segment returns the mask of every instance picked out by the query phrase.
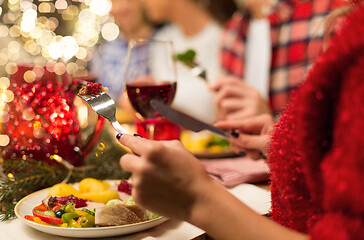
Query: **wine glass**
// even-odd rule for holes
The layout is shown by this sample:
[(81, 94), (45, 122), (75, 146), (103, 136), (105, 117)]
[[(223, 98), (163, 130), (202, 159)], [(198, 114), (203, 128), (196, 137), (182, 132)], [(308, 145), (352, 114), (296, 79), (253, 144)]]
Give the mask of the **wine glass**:
[(130, 102), (132, 106), (137, 113), (136, 119), (137, 133), (149, 139), (164, 140), (179, 139), (180, 128), (166, 119), (160, 116), (160, 114), (154, 110), (149, 102), (154, 99), (162, 102), (170, 106), (176, 93), (177, 82), (176, 81), (176, 64), (173, 55), (173, 45), (171, 41), (165, 41), (150, 39), (141, 39), (139, 40), (133, 40), (129, 41), (125, 75), (126, 87), (126, 91)]

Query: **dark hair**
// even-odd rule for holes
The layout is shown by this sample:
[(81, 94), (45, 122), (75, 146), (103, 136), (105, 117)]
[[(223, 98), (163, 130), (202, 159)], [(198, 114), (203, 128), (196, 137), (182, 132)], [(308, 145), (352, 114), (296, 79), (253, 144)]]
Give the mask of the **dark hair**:
[(232, 17), (233, 13), (237, 10), (237, 6), (235, 0), (196, 0), (201, 4), (207, 9), (214, 19), (216, 19), (219, 23), (223, 24)]

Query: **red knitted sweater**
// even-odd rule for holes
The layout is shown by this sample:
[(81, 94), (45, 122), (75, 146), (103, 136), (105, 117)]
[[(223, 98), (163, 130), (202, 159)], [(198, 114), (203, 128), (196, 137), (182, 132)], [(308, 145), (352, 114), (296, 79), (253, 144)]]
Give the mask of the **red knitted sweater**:
[(329, 48), (318, 61), (282, 116), (273, 135), (269, 162), (271, 171), (272, 195), (272, 219), (290, 228), (310, 234), (312, 239), (364, 239), (364, 110), (364, 6), (360, 6), (346, 18), (343, 28), (334, 38)]

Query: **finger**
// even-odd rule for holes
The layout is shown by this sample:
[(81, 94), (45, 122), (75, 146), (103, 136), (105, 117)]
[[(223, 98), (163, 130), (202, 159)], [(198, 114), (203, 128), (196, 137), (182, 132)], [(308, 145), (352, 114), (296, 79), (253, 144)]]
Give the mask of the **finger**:
[(230, 86), (244, 90), (244, 89), (248, 90), (253, 88), (247, 84), (243, 79), (233, 76), (228, 76), (224, 75), (226, 76), (219, 77), (218, 81), (210, 86), (210, 89), (216, 91), (220, 91), (218, 90), (225, 86)]
[(233, 152), (239, 155), (241, 155), (245, 154), (246, 150), (247, 149), (241, 148), (240, 147), (235, 145), (232, 143), (231, 142), (230, 148)]
[(244, 86), (245, 82), (244, 83), (243, 79), (230, 75), (231, 76), (226, 76), (223, 80), (223, 84), (226, 85), (230, 85), (234, 86), (233, 85), (237, 86), (240, 85)]
[(230, 120), (220, 121), (214, 124), (214, 126), (227, 130), (230, 129), (239, 129), (241, 132), (246, 133), (252, 133), (259, 134), (262, 129), (266, 124), (270, 125), (270, 119), (269, 121), (270, 116), (266, 116), (265, 114), (263, 115), (253, 116), (248, 118), (242, 119), (238, 119)]
[(244, 95), (249, 95), (249, 93), (256, 90), (244, 81), (242, 79), (234, 77), (230, 77), (225, 80), (223, 85), (226, 86), (231, 86), (231, 87), (239, 89), (242, 93)]
[(221, 87), (223, 84), (223, 83), (222, 79), (219, 79), (218, 81), (208, 86), (211, 91), (218, 91)]
[(236, 139), (231, 139), (234, 145), (238, 146), (240, 148), (248, 150), (246, 151), (253, 150), (254, 150), (265, 153), (267, 148), (268, 148), (269, 138), (269, 136), (267, 135), (256, 135), (240, 134), (238, 138)]
[(119, 162), (122, 169), (128, 172), (133, 172), (137, 170), (141, 165), (141, 158), (133, 154), (125, 154), (120, 158), (120, 162)]
[(247, 107), (245, 108), (243, 108), (239, 111), (232, 112), (227, 114), (226, 116), (226, 120), (241, 120), (252, 117), (255, 115), (253, 110), (251, 108)]
[(228, 98), (228, 97), (243, 98), (250, 98), (248, 99), (254, 98), (255, 95), (257, 95), (257, 90), (256, 90), (247, 84), (243, 81), (239, 80), (234, 80), (232, 81), (228, 81), (226, 82), (222, 85), (217, 93), (216, 97), (216, 101), (217, 103), (221, 101), (221, 99)]
[(248, 150), (246, 151), (246, 155), (249, 159), (250, 158), (254, 160), (262, 159), (262, 156), (260, 152), (255, 150)]
[(217, 79), (214, 83), (209, 86), (209, 89), (212, 91), (218, 91), (226, 82), (229, 77), (230, 76), (228, 76), (224, 74), (219, 74), (219, 76), (215, 79)]
[(262, 127), (260, 126), (256, 126), (254, 122), (249, 122), (244, 119), (230, 119), (232, 120), (227, 120), (218, 122), (214, 124), (215, 127), (220, 128), (224, 130), (234, 130), (232, 129), (238, 130), (238, 132), (249, 134), (259, 134)]
[(220, 104), (220, 107), (226, 112), (229, 114), (229, 113), (234, 112), (238, 110), (242, 110), (245, 107), (244, 100), (243, 100), (239, 98), (230, 98), (226, 99), (223, 99)]
[(231, 86), (223, 86), (217, 93), (215, 98), (215, 102), (219, 107), (222, 101), (223, 100), (227, 98), (239, 98), (239, 99), (243, 98), (242, 91), (238, 88)]
[(119, 142), (120, 143), (128, 148), (134, 153), (138, 155), (142, 155), (146, 145), (151, 144), (151, 141), (147, 139), (133, 136), (132, 135), (124, 134), (120, 137)]

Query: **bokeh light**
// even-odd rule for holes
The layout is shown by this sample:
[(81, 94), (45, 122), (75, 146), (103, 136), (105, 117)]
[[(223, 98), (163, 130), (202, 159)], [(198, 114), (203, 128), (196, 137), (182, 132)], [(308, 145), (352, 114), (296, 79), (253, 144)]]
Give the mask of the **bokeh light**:
[(9, 114), (6, 112), (0, 112), (0, 123), (7, 123), (9, 120)]
[[(16, 38), (16, 41), (11, 41), (6, 49), (0, 50), (0, 66), (4, 66), (13, 61), (17, 62), (21, 56), (18, 48), (22, 48), (32, 56), (41, 57), (48, 61), (66, 62), (66, 72), (85, 71), (86, 67), (91, 55), (91, 49), (102, 40), (113, 41), (119, 36), (119, 28), (114, 24), (114, 19), (110, 14), (110, 10), (112, 6), (111, 0), (43, 0), (36, 3), (32, 0), (8, 0), (6, 4), (8, 8), (5, 13), (0, 6), (0, 14), (3, 24), (0, 24), (0, 37), (7, 37)], [(71, 62), (81, 64), (77, 68), (73, 65), (67, 65)], [(71, 29), (66, 35), (64, 29)], [(58, 30), (61, 29), (61, 36)], [(0, 5), (4, 1), (0, 0)]]
[(63, 54), (62, 51), (62, 47), (60, 42), (55, 41), (50, 44), (48, 49), (49, 55), (52, 59), (56, 59), (61, 58)]
[(10, 86), (10, 80), (6, 77), (1, 77), (0, 80), (0, 91), (4, 91), (6, 89)]
[(12, 62), (10, 63), (9, 63), (5, 66), (5, 70), (7, 73), (7, 74), (11, 75), (16, 73), (18, 69), (17, 64)]
[(8, 90), (6, 90), (4, 94), (5, 94), (6, 97), (5, 102), (12, 102), (14, 99), (14, 93), (12, 91)]
[(20, 27), (21, 27), (21, 30), (25, 32), (30, 32), (35, 27), (37, 16), (37, 12), (33, 9), (27, 9), (23, 14), (23, 16)]
[(35, 138), (42, 139), (44, 137), (45, 133), (45, 129), (41, 127), (34, 127), (33, 130), (33, 135)]
[(9, 30), (7, 26), (3, 25), (1, 25), (0, 28), (0, 37), (7, 37), (9, 33)]
[(60, 41), (62, 49), (64, 59), (67, 60), (71, 59), (77, 52), (79, 47), (75, 39), (76, 38), (74, 38), (70, 36), (65, 36), (67, 37), (63, 37), (61, 41)]
[(36, 78), (40, 79), (43, 75), (45, 71), (43, 65), (44, 64), (39, 63), (35, 65), (33, 69), (34, 74), (35, 72)]
[(68, 1), (62, 0), (57, 0), (55, 3), (55, 5), (56, 9), (61, 10), (62, 10), (66, 9), (68, 5), (67, 2)]
[(11, 28), (10, 26), (9, 33), (10, 36), (15, 38), (20, 36), (21, 31), (19, 26), (12, 26)]
[(116, 39), (119, 35), (119, 30), (118, 26), (114, 23), (107, 23), (103, 26), (102, 31), (102, 36), (105, 40), (110, 41), (112, 41)]
[(5, 135), (0, 135), (0, 146), (4, 147), (6, 146), (10, 143), (10, 139), (9, 136)]
[(61, 75), (65, 73), (66, 71), (66, 65), (65, 67), (64, 63), (56, 63), (54, 66), (54, 71), (57, 75)]
[(100, 16), (103, 16), (109, 13), (110, 10), (112, 5), (110, 0), (91, 0), (90, 6), (90, 10), (94, 13)]
[(24, 120), (29, 121), (33, 120), (35, 116), (35, 114), (32, 108), (28, 108), (23, 111), (23, 115), (22, 116)]
[(36, 75), (34, 71), (28, 70), (30, 71), (26, 71), (24, 74), (24, 81), (30, 83), (35, 81), (36, 79)]

